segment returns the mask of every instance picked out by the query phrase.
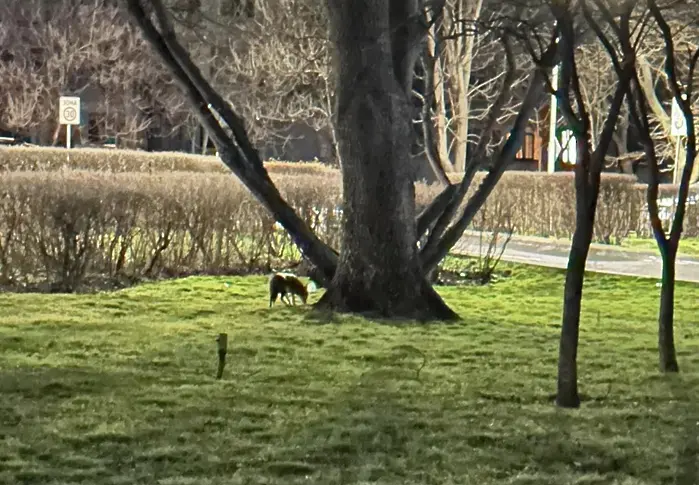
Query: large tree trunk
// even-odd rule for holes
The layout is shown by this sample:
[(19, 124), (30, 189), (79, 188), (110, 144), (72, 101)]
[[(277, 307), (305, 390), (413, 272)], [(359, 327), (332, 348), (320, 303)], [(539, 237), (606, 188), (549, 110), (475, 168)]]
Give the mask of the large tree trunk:
[(676, 356), (673, 327), (674, 319), (675, 266), (676, 262), (677, 245), (670, 241), (666, 246), (665, 250), (661, 249), (662, 259), (662, 280), (660, 301), (658, 337), (659, 353), (659, 364), (661, 372), (679, 372), (679, 368)]
[(391, 25), (397, 20), (405, 24), (409, 14), (401, 21), (397, 10), (384, 1), (347, 2), (343, 0), (329, 0), (331, 22), (336, 48), (335, 59), (338, 70), (336, 93), (337, 102), (336, 125), (342, 162), (344, 211), (342, 247), (335, 276), (318, 305), (341, 311), (365, 312), (387, 317), (426, 319), (450, 319), (456, 317), (427, 282), (422, 272), (417, 247), (414, 171), (411, 162), (411, 149), (414, 133), (411, 126), (412, 110), (405, 84), (411, 82), (412, 66), (406, 63), (408, 38), (403, 45)]

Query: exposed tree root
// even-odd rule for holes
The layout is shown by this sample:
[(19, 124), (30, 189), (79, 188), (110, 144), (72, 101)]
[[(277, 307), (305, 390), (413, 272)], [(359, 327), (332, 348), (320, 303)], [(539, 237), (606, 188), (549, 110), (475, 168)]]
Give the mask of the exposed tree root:
[(411, 298), (407, 298), (397, 295), (393, 295), (391, 291), (371, 292), (362, 287), (339, 284), (334, 281), (326, 292), (315, 305), (316, 309), (343, 313), (351, 313), (373, 318), (390, 319), (404, 319), (417, 320), (422, 322), (437, 321), (455, 321), (461, 317), (448, 307), (441, 297), (427, 281), (423, 279), (418, 296)]

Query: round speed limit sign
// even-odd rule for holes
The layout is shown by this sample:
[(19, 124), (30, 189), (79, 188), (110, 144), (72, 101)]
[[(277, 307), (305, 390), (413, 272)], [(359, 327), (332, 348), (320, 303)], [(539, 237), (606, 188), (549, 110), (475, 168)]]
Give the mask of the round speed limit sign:
[(63, 115), (64, 119), (69, 122), (75, 121), (75, 120), (77, 116), (77, 111), (72, 107), (68, 107), (64, 109)]
[(61, 96), (59, 100), (59, 124), (70, 125), (79, 125), (81, 121), (81, 105), (79, 97), (69, 96)]

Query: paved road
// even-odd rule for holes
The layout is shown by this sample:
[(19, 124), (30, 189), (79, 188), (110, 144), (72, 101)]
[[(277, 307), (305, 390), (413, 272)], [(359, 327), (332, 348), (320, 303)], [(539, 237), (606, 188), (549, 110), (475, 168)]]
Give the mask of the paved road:
[[(653, 278), (659, 279), (661, 275), (661, 261), (658, 253), (622, 250), (617, 248), (605, 248), (601, 245), (593, 245), (585, 267), (589, 271), (612, 274)], [(501, 260), (557, 268), (565, 268), (567, 264), (569, 245), (564, 243), (556, 242), (551, 242), (543, 238), (520, 238), (514, 237), (508, 244)], [(457, 253), (477, 256), (481, 252), (485, 254), (489, 240), (487, 236), (483, 238), (482, 250), (479, 240), (479, 236), (473, 233), (465, 233), (461, 240), (455, 247), (453, 251)], [(682, 281), (699, 282), (699, 258), (681, 257), (677, 261), (677, 280)]]

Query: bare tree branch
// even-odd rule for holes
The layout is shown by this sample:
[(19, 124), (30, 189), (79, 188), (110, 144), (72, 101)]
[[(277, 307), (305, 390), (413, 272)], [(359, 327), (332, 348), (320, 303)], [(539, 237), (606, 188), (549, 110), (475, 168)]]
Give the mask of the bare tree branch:
[[(687, 126), (687, 140), (686, 161), (681, 178), (677, 206), (670, 233), (670, 237), (673, 242), (678, 242), (681, 235), (689, 190), (689, 186), (696, 155), (696, 137), (693, 114), (691, 106), (692, 100), (688, 95), (685, 99), (685, 91), (679, 82), (675, 62), (675, 52), (673, 36), (670, 28), (655, 0), (647, 0), (647, 5), (660, 29), (663, 38), (666, 56), (665, 71), (668, 77), (671, 91), (675, 100), (680, 107), (685, 118)], [(697, 61), (692, 61), (689, 65), (693, 68)], [(690, 80), (693, 75), (690, 73)]]
[(491, 192), (504, 171), (505, 167), (513, 160), (521, 145), (524, 138), (526, 127), (532, 112), (537, 105), (544, 88), (544, 81), (547, 77), (546, 72), (552, 67), (557, 54), (558, 47), (556, 41), (558, 30), (556, 29), (549, 44), (549, 46), (543, 54), (531, 80), (528, 90), (507, 140), (492, 167), (472, 198), (468, 202), (461, 217), (446, 231), (441, 239), (427, 244), (421, 252), (422, 265), (425, 272), (431, 271), (443, 258), (458, 240), (468, 226)]
[(451, 202), (436, 222), (423, 249), (427, 253), (434, 250), (445, 230), (446, 230), (464, 199), (473, 180), (482, 157), (485, 153), (487, 141), (501, 113), (508, 94), (508, 89), (516, 75), (516, 65), (509, 38), (504, 37), (503, 42), (507, 56), (507, 71), (498, 98), (490, 112), (491, 116), (486, 126), (486, 131), (481, 139), (470, 164), (466, 166), (466, 171)]
[[(166, 41), (150, 20), (139, 0), (126, 0), (133, 20), (141, 27), (144, 34), (171, 70), (196, 108), (198, 115), (211, 134), (223, 162), (239, 177), (258, 200), (267, 208), (289, 233), (296, 244), (304, 255), (323, 272), (325, 279), (322, 283), (327, 283), (333, 276), (337, 262), (337, 255), (331, 248), (321, 241), (281, 196), (259, 160), (259, 155), (251, 146), (240, 120), (203, 78), (199, 70), (193, 64), (187, 53), (177, 44), (173, 32), (166, 33), (170, 38)], [(217, 112), (234, 132), (235, 142), (226, 133), (213, 113)], [(164, 13), (161, 0), (147, 0), (155, 5), (156, 12)], [(165, 20), (160, 21), (161, 26), (170, 24)]]

